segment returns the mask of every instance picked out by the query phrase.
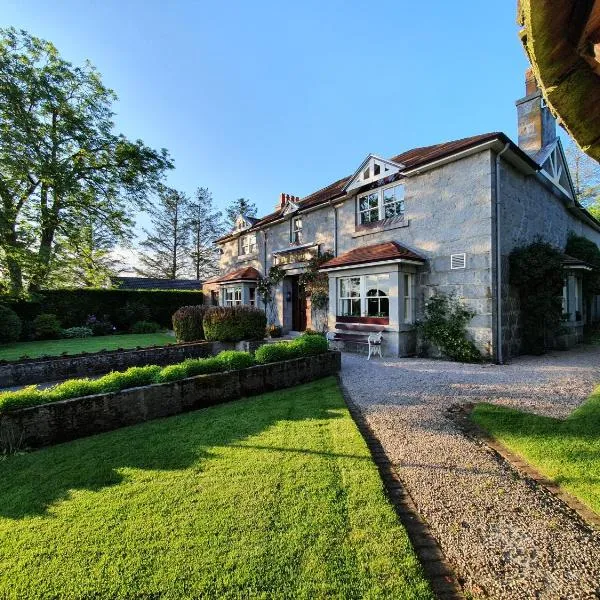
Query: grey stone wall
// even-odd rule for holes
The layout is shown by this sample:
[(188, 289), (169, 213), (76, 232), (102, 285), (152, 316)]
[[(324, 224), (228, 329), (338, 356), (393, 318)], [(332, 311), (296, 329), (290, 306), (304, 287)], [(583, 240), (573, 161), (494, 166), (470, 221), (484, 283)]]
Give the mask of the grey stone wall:
[(67, 356), (43, 360), (29, 360), (20, 362), (0, 364), (0, 387), (7, 387), (64, 380), (69, 378), (103, 374), (115, 370), (124, 370), (132, 366), (159, 365), (166, 365), (182, 361), (188, 358), (200, 358), (210, 356), (223, 349), (214, 342), (197, 342), (192, 343), (122, 351), (111, 351), (72, 356)]
[(24, 409), (0, 415), (0, 451), (9, 451), (19, 447), (41, 447), (100, 433), (154, 419), (166, 417), (252, 395), (298, 385), (337, 373), (341, 367), (341, 353), (331, 351), (320, 355), (258, 366), (242, 370), (198, 376), (180, 381), (129, 389), (118, 392), (73, 399)]
[[(520, 308), (518, 290), (510, 285), (509, 255), (514, 248), (530, 244), (538, 236), (561, 250), (565, 249), (569, 232), (586, 237), (600, 246), (600, 233), (575, 216), (569, 209), (569, 201), (552, 192), (542, 175), (525, 176), (508, 163), (502, 161), (500, 175), (501, 224), (502, 304), (502, 327), (503, 351), (506, 358), (518, 355), (521, 350)], [(493, 180), (495, 187), (495, 176)]]

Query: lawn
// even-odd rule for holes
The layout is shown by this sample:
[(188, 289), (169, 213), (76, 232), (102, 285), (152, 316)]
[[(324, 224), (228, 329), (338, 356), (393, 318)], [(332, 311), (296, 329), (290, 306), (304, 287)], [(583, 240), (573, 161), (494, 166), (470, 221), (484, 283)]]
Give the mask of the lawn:
[(506, 446), (535, 467), (542, 474), (551, 479), (580, 500), (594, 511), (600, 514), (600, 386), (583, 405), (564, 420), (559, 420), (486, 404), (478, 405), (472, 413), (473, 420)]
[(63, 354), (71, 355), (86, 352), (90, 353), (105, 350), (125, 349), (130, 348), (156, 346), (177, 343), (174, 337), (164, 333), (155, 333), (151, 334), (132, 334), (101, 336), (79, 339), (69, 339), (47, 340), (28, 342), (20, 342), (0, 345), (0, 360), (17, 360), (23, 357), (35, 358), (43, 356), (59, 356)]
[(272, 393), (88, 438), (0, 461), (0, 598), (326, 598), (433, 598), (406, 535), (384, 493), (382, 483), (367, 448), (349, 414), (333, 377), (291, 389)]

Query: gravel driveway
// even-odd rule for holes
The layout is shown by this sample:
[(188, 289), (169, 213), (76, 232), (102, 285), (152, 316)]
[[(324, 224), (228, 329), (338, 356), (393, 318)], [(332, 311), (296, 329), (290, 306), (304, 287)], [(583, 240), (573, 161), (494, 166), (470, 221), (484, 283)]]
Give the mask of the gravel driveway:
[(586, 399), (596, 384), (600, 383), (600, 347), (585, 346), (568, 352), (536, 357), (523, 357), (506, 366), (477, 366), (422, 359), (375, 359), (367, 362), (364, 356), (344, 353), (341, 379), (353, 402), (359, 407), (382, 444), (418, 508), (465, 587), (474, 597), (503, 599), (548, 598), (559, 599), (600, 598), (600, 532), (593, 533), (579, 523), (554, 496), (522, 479), (482, 445), (464, 436), (445, 415), (447, 407), (458, 402), (493, 402), (554, 416), (565, 416)]

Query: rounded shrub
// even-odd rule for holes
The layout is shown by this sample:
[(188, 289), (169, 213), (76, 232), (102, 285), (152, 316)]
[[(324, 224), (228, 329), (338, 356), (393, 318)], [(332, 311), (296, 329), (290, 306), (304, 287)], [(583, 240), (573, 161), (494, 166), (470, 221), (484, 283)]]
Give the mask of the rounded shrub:
[(178, 342), (191, 342), (205, 339), (205, 334), (203, 326), (203, 320), (208, 308), (202, 305), (195, 305), (193, 306), (184, 306), (180, 308), (173, 314), (172, 321), (176, 338)]
[(57, 339), (61, 337), (62, 329), (60, 321), (55, 314), (46, 313), (42, 313), (35, 318), (33, 322), (34, 336), (35, 334), (36, 339)]
[(264, 345), (257, 349), (255, 353), (255, 358), (257, 363), (262, 364), (284, 361), (294, 357), (292, 354), (291, 342), (279, 342), (277, 343)]
[(136, 321), (131, 328), (131, 333), (136, 334), (147, 334), (159, 332), (161, 328), (159, 324), (155, 322), (151, 321)]
[(0, 342), (4, 342), (4, 343), (17, 341), (21, 334), (22, 328), (22, 324), (21, 320), (13, 310), (6, 306), (0, 304)]
[(256, 362), (252, 355), (247, 352), (239, 351), (233, 351), (222, 351), (215, 357), (224, 368), (224, 370), (238, 370), (254, 366)]
[(93, 336), (93, 331), (88, 327), (83, 326), (79, 327), (73, 327), (66, 329), (62, 331), (62, 335), (66, 338), (87, 338)]
[(204, 331), (206, 339), (210, 341), (225, 341), (236, 342), (244, 340), (257, 340), (265, 338), (266, 318), (264, 311), (255, 307), (239, 305), (228, 307), (210, 307), (204, 316)]

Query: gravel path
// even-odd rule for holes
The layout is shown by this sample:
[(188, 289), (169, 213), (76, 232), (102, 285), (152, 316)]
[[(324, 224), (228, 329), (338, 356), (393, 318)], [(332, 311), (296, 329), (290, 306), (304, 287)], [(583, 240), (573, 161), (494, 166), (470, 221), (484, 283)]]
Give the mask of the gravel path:
[(539, 357), (523, 357), (506, 366), (477, 366), (421, 359), (366, 360), (364, 356), (344, 353), (343, 358), (342, 381), (353, 402), (358, 405), (382, 444), (418, 508), (468, 592), (477, 598), (515, 599), (538, 598), (569, 599), (600, 598), (600, 533), (585, 529), (558, 500), (543, 489), (529, 484), (482, 445), (464, 436), (445, 415), (446, 409), (455, 403), (489, 401), (553, 416), (564, 417), (585, 400), (600, 379), (600, 347), (588, 347)]

